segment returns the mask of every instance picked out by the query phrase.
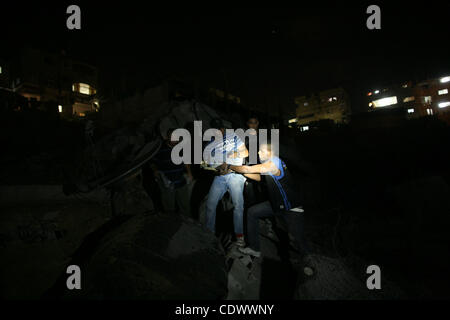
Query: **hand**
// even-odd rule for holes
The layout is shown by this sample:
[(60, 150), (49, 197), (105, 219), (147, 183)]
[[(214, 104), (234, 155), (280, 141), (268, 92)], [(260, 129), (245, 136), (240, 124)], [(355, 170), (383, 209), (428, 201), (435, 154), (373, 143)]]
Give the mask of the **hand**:
[(216, 168), (219, 174), (220, 175), (224, 175), (230, 172), (231, 172), (227, 163), (224, 163), (222, 164)]

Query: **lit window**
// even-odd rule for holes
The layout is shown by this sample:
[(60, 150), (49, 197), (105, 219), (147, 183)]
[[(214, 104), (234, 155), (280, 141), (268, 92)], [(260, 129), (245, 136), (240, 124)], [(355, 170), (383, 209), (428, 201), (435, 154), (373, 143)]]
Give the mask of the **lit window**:
[(413, 96), (409, 97), (405, 97), (403, 100), (403, 102), (408, 102), (416, 100), (415, 99), (415, 97)]
[(92, 95), (96, 93), (96, 91), (93, 87), (88, 84), (82, 83), (76, 83), (72, 85), (72, 91), (87, 95)]
[(448, 94), (448, 89), (443, 89), (438, 91), (438, 95), (441, 95)]
[(368, 92), (367, 95), (367, 96), (371, 96), (372, 94), (372, 92)]
[(2, 72), (2, 67), (0, 65), (0, 75)]
[(427, 110), (427, 115), (433, 115), (433, 110), (430, 108), (425, 109)]
[(80, 93), (89, 95), (90, 93), (90, 87), (89, 85), (80, 83), (79, 93), (80, 91)]
[(58, 112), (61, 113), (62, 113), (62, 105), (58, 105)]
[(414, 108), (409, 108), (407, 111), (409, 114), (414, 113)]
[(381, 91), (378, 90), (375, 90), (374, 93), (377, 94)]
[(297, 118), (294, 118), (287, 121), (290, 123), (294, 123), (297, 122)]
[(425, 96), (424, 98), (424, 102), (429, 104), (430, 102), (431, 104), (432, 100), (431, 96)]
[(402, 88), (407, 88), (408, 86), (407, 82), (406, 84), (404, 84), (403, 83)]
[(305, 101), (304, 106), (308, 106), (308, 102), (306, 102)]
[(374, 108), (375, 107), (383, 107), (391, 105), (397, 104), (397, 98), (396, 96), (392, 96), (392, 97), (383, 98), (378, 100), (373, 101)]
[(446, 101), (447, 102), (442, 102), (438, 104), (439, 108), (444, 108), (448, 106), (450, 106), (450, 102)]
[(441, 84), (442, 83), (445, 83), (450, 82), (450, 76), (447, 76), (440, 79)]
[(309, 130), (309, 126), (304, 126), (300, 129), (302, 129), (302, 131), (308, 131)]
[(329, 97), (328, 99), (328, 103), (329, 102), (337, 101), (337, 97)]

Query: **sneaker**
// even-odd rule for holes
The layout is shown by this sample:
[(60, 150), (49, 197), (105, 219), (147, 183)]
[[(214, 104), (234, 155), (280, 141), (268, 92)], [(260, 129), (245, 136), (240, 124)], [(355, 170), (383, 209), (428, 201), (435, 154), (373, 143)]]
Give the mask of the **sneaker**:
[(245, 244), (244, 237), (237, 237), (237, 239), (235, 243), (237, 247), (245, 247)]
[(241, 247), (237, 249), (241, 252), (241, 253), (252, 256), (259, 258), (261, 256), (261, 252), (260, 251), (256, 251), (252, 249), (249, 247), (241, 248)]

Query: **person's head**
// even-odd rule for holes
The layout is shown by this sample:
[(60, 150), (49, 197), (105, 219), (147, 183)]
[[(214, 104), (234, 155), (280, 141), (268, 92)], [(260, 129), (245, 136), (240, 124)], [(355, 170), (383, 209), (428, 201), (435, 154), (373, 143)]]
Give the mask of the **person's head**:
[(175, 146), (178, 142), (177, 140), (173, 140), (172, 138), (172, 134), (175, 129), (173, 128), (171, 128), (167, 130), (165, 139), (168, 144), (172, 146)]
[(225, 130), (225, 126), (222, 121), (221, 119), (215, 118), (210, 121), (210, 126), (212, 129), (216, 129), (220, 131), (221, 131), (222, 135), (224, 134)]
[(258, 153), (259, 157), (262, 162), (269, 160), (272, 156), (272, 147), (270, 143), (265, 143), (260, 145)]
[(247, 123), (247, 125), (249, 129), (251, 129), (258, 130), (259, 126), (259, 121), (256, 115), (252, 115), (248, 118)]

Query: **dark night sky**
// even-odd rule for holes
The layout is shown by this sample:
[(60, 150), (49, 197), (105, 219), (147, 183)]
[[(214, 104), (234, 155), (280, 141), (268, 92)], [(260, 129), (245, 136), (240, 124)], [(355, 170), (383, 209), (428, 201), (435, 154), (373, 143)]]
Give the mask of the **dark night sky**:
[(365, 11), (370, 3), (352, 4), (342, 1), (333, 5), (317, 1), (308, 6), (286, 7), (238, 6), (230, 2), (205, 2), (190, 6), (176, 2), (158, 7), (154, 1), (138, 2), (76, 2), (82, 10), (82, 31), (68, 31), (65, 26), (65, 8), (73, 2), (43, 3), (24, 2), (6, 8), (3, 0), (1, 12), (2, 38), (3, 54), (12, 55), (16, 49), (26, 45), (53, 50), (66, 49), (69, 55), (83, 59), (100, 67), (103, 86), (110, 86), (111, 80), (122, 79), (130, 89), (150, 86), (165, 76), (176, 74), (197, 76), (203, 82), (223, 88), (225, 71), (232, 91), (253, 103), (260, 103), (264, 96), (270, 103), (280, 101), (285, 108), (293, 108), (293, 97), (341, 85), (351, 92), (364, 92), (368, 88), (400, 80), (439, 76), (450, 72), (449, 43), (450, 26), (449, 22), (450, 2), (421, 5), (410, 2), (378, 3), (382, 13), (382, 30), (370, 31), (365, 26), (367, 15)]

